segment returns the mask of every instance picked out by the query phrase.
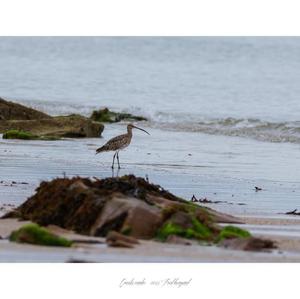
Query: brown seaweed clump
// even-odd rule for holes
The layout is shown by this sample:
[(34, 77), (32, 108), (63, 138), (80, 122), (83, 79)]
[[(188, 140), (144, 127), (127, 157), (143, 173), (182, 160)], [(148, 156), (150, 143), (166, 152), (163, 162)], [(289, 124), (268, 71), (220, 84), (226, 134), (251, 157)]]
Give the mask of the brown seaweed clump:
[(16, 217), (34, 222), (44, 226), (52, 224), (83, 234), (95, 236), (107, 236), (109, 232), (113, 231), (136, 238), (145, 239), (154, 239), (164, 241), (175, 239), (169, 236), (175, 236), (186, 239), (191, 239), (207, 243), (217, 243), (226, 239), (246, 238), (251, 237), (250, 233), (240, 228), (233, 226), (221, 226), (217, 223), (241, 223), (237, 218), (186, 201), (172, 194), (161, 187), (150, 183), (142, 178), (131, 175), (126, 175), (121, 177), (100, 179), (93, 180), (79, 177), (69, 178), (58, 178), (48, 182), (42, 182), (36, 193), (14, 211), (7, 214), (3, 217)]
[(94, 110), (91, 115), (90, 118), (95, 121), (107, 123), (112, 123), (124, 121), (147, 121), (147, 118), (146, 118), (142, 116), (138, 116), (128, 113), (122, 113), (111, 111), (107, 108), (105, 108), (98, 110)]

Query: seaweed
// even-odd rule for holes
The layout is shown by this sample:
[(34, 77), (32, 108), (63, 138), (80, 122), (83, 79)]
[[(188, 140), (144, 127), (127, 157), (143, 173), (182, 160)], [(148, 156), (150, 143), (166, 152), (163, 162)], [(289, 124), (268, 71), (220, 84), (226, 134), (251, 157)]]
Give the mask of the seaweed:
[(36, 224), (26, 224), (17, 230), (12, 232), (9, 238), (10, 240), (11, 241), (19, 243), (26, 243), (38, 245), (52, 246), (56, 246), (69, 247), (72, 245), (72, 241), (56, 235), (50, 232), (46, 229)]
[(107, 108), (103, 108), (105, 109), (95, 110), (93, 111), (90, 117), (93, 121), (112, 123), (119, 122), (124, 120), (131, 121), (145, 121), (147, 120), (145, 117), (133, 115), (128, 113), (120, 113), (111, 111)]
[(57, 140), (61, 139), (57, 136), (43, 136), (35, 135), (29, 132), (20, 130), (9, 130), (4, 133), (2, 138), (5, 139), (12, 139), (31, 140), (43, 140), (47, 141), (48, 140)]
[(162, 241), (164, 241), (171, 235), (175, 235), (186, 238), (191, 239), (195, 239), (199, 240), (210, 241), (212, 238), (212, 233), (211, 229), (207, 226), (203, 224), (196, 219), (192, 217), (192, 226), (190, 227), (185, 228), (182, 226), (171, 221), (167, 221), (158, 231), (156, 237), (158, 239)]
[(225, 226), (220, 232), (216, 240), (216, 242), (219, 242), (225, 239), (240, 238), (247, 238), (251, 237), (251, 234), (246, 230), (242, 229), (238, 227), (232, 226)]
[(37, 139), (37, 136), (32, 134), (29, 132), (27, 132), (19, 130), (7, 130), (3, 135), (3, 139), (16, 139), (29, 140), (33, 140)]

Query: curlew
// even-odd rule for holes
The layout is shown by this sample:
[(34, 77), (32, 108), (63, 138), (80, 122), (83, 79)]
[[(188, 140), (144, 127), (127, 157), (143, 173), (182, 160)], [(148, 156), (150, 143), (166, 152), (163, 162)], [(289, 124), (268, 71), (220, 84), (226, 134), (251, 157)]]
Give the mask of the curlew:
[(119, 170), (120, 169), (119, 156), (119, 151), (124, 149), (125, 148), (130, 144), (132, 137), (132, 129), (134, 128), (143, 131), (149, 135), (150, 135), (147, 131), (131, 124), (127, 124), (127, 133), (115, 137), (111, 139), (104, 145), (96, 150), (96, 154), (103, 152), (112, 151), (116, 152), (115, 153), (113, 157), (113, 160), (111, 168), (113, 169), (114, 168), (114, 164), (115, 158), (117, 158), (118, 166)]

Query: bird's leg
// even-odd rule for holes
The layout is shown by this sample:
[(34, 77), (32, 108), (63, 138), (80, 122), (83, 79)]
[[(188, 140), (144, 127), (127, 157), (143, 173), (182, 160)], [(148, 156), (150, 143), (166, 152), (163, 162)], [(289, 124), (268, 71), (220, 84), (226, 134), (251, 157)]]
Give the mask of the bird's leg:
[(114, 163), (115, 157), (117, 153), (118, 152), (116, 152), (113, 157), (113, 162), (111, 168), (114, 169)]
[(119, 160), (119, 156), (117, 151), (117, 155), (118, 169), (122, 168), (120, 166)]

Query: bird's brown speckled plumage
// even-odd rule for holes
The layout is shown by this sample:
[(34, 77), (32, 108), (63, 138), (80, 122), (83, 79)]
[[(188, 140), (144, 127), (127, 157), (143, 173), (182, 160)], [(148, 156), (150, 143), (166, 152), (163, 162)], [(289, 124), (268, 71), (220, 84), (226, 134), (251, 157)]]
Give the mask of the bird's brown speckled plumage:
[(121, 150), (128, 146), (130, 144), (132, 136), (128, 136), (128, 134), (122, 134), (111, 139), (104, 145), (96, 150), (97, 153), (108, 151), (114, 151)]

